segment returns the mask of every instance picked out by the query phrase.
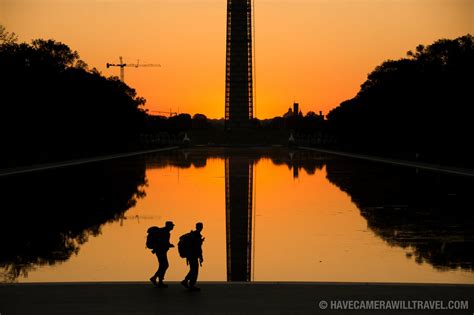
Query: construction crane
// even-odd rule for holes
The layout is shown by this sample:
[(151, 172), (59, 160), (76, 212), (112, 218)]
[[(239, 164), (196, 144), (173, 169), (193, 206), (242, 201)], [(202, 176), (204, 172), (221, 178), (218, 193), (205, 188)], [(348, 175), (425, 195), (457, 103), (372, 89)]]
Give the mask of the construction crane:
[(138, 215), (132, 216), (124, 216), (126, 215), (122, 213), (119, 218), (120, 220), (120, 226), (123, 226), (124, 222), (124, 220), (137, 220), (137, 223), (140, 224), (140, 219), (150, 220), (156, 218), (153, 216), (142, 216)]
[(170, 117), (178, 115), (178, 113), (177, 112), (173, 112), (172, 113), (171, 108), (169, 112), (167, 111), (161, 111), (153, 110), (150, 112), (157, 113), (164, 113), (169, 115), (169, 117)]
[(120, 63), (116, 64), (112, 63), (106, 63), (106, 66), (107, 68), (112, 67), (120, 67), (120, 79), (123, 83), (124, 81), (124, 68), (127, 67), (137, 67), (135, 68), (142, 67), (161, 67), (161, 65), (159, 64), (139, 64), (139, 60), (138, 59), (136, 64), (128, 64), (123, 62), (123, 59), (120, 55), (119, 59)]

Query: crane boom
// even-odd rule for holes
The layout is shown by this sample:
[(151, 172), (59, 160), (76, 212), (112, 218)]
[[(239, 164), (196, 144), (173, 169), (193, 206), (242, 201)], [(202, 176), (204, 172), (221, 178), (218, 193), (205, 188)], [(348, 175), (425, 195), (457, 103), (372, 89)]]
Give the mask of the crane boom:
[(120, 67), (120, 79), (123, 83), (124, 81), (124, 68), (127, 67), (137, 67), (135, 68), (142, 67), (161, 67), (161, 65), (159, 64), (140, 64), (138, 59), (136, 64), (127, 63), (123, 63), (123, 59), (120, 55), (119, 59), (120, 63), (116, 64), (117, 63), (106, 63), (106, 67), (108, 68), (111, 67)]
[(136, 63), (138, 64), (124, 64), (124, 66), (133, 67), (161, 67), (161, 65), (159, 64), (142, 64)]
[(165, 113), (169, 115), (169, 117), (175, 116), (179, 114), (176, 112), (171, 111), (171, 108), (170, 111), (165, 111), (151, 110), (151, 112), (158, 113)]

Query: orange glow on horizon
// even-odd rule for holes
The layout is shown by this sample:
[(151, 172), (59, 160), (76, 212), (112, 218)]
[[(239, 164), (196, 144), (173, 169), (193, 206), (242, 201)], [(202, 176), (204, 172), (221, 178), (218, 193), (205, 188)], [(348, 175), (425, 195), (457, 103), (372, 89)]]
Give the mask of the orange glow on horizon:
[[(255, 0), (256, 32), (256, 71), (257, 117), (261, 119), (283, 115), (296, 99), (305, 114), (309, 110), (326, 114), (341, 102), (354, 96), (370, 71), (384, 60), (401, 58), (418, 44), (429, 44), (440, 38), (453, 38), (474, 32), (472, 17), (474, 3), (469, 0), (387, 0), (313, 0)], [(224, 117), (225, 67), (225, 42), (226, 0), (86, 0), (82, 1), (42, 0), (3, 0), (0, 4), (0, 22), (11, 32), (17, 33), (21, 42), (37, 38), (51, 38), (65, 43), (79, 52), (82, 59), (108, 76), (119, 76), (119, 68), (105, 69), (106, 62), (117, 62), (120, 55), (128, 63), (160, 63), (162, 68), (125, 68), (125, 81), (147, 100), (146, 108), (151, 110), (187, 112), (191, 114), (202, 113), (211, 118)]]

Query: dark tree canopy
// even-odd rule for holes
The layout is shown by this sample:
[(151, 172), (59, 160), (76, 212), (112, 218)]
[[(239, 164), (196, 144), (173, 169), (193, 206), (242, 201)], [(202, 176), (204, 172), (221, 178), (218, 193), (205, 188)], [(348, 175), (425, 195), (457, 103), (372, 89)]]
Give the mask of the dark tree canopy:
[(6, 153), (0, 158), (1, 166), (14, 166), (19, 164), (47, 162), (54, 160), (100, 154), (127, 150), (136, 146), (146, 113), (141, 109), (146, 100), (136, 95), (135, 90), (115, 78), (105, 78), (96, 69), (88, 70), (86, 63), (79, 59), (79, 54), (64, 44), (53, 40), (34, 39), (31, 44), (17, 42), (3, 29), (0, 44), (0, 138), (2, 145), (2, 151)]
[(328, 121), (342, 148), (352, 150), (395, 155), (402, 157), (419, 157), (427, 161), (461, 165), (465, 166), (472, 162), (473, 157), (469, 152), (470, 139), (474, 131), (470, 116), (472, 101), (472, 88), (474, 84), (474, 44), (472, 35), (466, 35), (453, 40), (442, 39), (428, 46), (419, 45), (414, 52), (409, 50), (405, 59), (386, 61), (369, 74), (356, 97), (342, 103), (328, 114)]
[(0, 44), (9, 44), (16, 43), (18, 39), (16, 34), (15, 33), (11, 33), (5, 30), (7, 29), (2, 25), (0, 25)]

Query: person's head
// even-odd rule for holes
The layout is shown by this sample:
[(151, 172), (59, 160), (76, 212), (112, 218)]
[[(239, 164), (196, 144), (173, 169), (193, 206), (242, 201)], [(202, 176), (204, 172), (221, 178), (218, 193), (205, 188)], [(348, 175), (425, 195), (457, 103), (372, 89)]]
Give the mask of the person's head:
[(196, 230), (200, 232), (201, 230), (202, 232), (203, 227), (203, 223), (199, 222), (197, 223), (196, 224)]
[(174, 227), (174, 223), (171, 221), (166, 221), (165, 226), (167, 229), (171, 231), (171, 229), (172, 231)]

